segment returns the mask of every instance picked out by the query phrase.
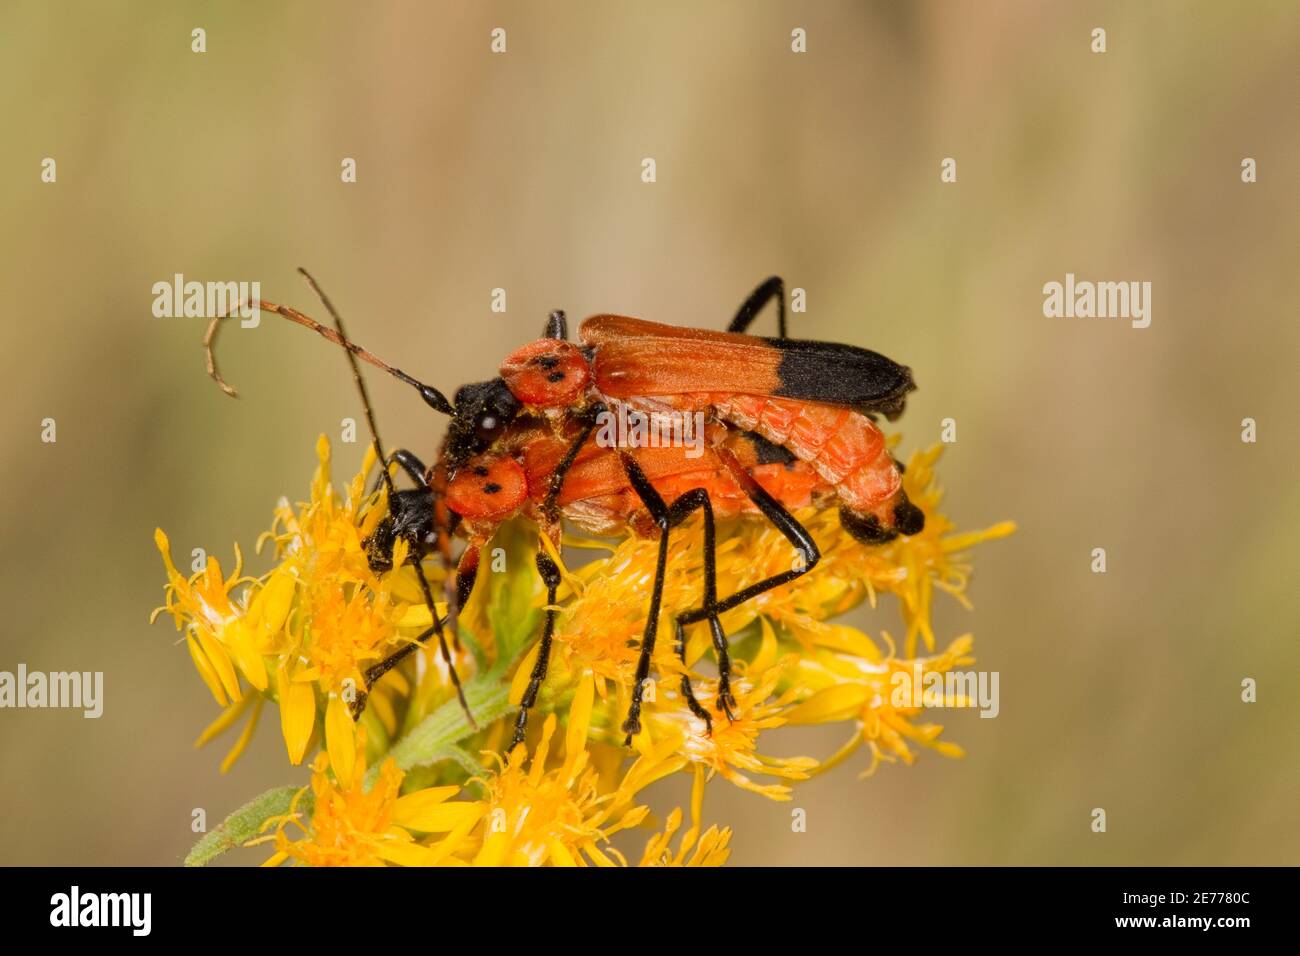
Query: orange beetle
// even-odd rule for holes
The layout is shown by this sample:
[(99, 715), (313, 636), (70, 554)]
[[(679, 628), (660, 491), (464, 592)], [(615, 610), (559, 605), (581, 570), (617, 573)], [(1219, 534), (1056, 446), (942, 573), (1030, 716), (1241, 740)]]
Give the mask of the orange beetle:
[[(680, 328), (612, 315), (598, 315), (582, 323), (579, 343), (568, 342), (564, 312), (552, 312), (541, 337), (512, 352), (499, 367), (499, 377), (459, 388), (453, 401), (348, 340), (335, 309), (320, 295), (336, 324), (332, 330), (292, 309), (264, 301), (251, 304), (301, 324), (345, 347), (359, 386), (378, 454), (384, 458), (356, 359), (369, 363), (415, 387), (427, 404), (451, 417), (438, 457), (429, 469), (405, 449), (391, 456), (418, 485), (398, 492), (388, 472), (389, 512), (367, 544), (372, 567), (388, 567), (396, 539), (407, 539), (415, 567), (433, 549), (451, 567), (453, 534), (468, 539), (448, 594), (451, 614), (468, 599), (476, 577), (479, 551), (503, 521), (518, 514), (528, 515), (557, 547), (563, 518), (605, 535), (623, 530), (660, 539), (658, 562), (628, 717), (623, 726), (629, 738), (639, 730), (643, 688), (655, 643), (670, 531), (696, 510), (704, 512), (706, 554), (701, 606), (676, 617), (677, 652), (684, 656), (686, 626), (708, 620), (719, 665), (718, 709), (731, 715), (730, 664), (719, 614), (808, 572), (821, 558), (816, 543), (790, 511), (807, 503), (838, 507), (843, 527), (868, 546), (922, 530), (925, 517), (901, 489), (901, 467), (889, 453), (873, 415), (897, 418), (914, 383), (908, 368), (865, 348), (786, 338), (783, 283), (775, 276), (755, 288), (724, 333)], [(760, 515), (777, 527), (804, 559), (786, 570), (723, 598), (716, 594), (714, 518), (734, 514)], [(698, 416), (697, 446), (642, 447), (604, 436), (603, 426), (632, 417)], [(555, 624), (559, 570), (540, 545), (535, 562), (549, 594), (537, 658), (517, 717), (514, 742), (519, 743), (546, 672)], [(744, 334), (769, 299), (777, 303), (779, 334), (775, 339)], [(414, 649), (415, 644), (367, 672), (367, 687)], [(711, 727), (711, 716), (697, 701), (685, 676), (681, 688), (690, 709)], [(442, 626), (420, 569), (434, 624), (419, 640), (436, 633), (447, 655)], [(211, 353), (218, 325), (215, 319), (206, 336), (210, 372), (224, 388)]]

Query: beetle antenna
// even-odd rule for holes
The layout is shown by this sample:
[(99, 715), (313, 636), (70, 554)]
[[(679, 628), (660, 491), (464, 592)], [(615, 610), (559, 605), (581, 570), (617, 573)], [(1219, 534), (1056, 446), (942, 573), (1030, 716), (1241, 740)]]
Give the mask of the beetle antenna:
[[(328, 337), (345, 347), (345, 351), (363, 406), (375, 453), (378, 458), (389, 501), (395, 501), (396, 491), (382, 446), (369, 396), (358, 362), (357, 347), (351, 345), (347, 337), (340, 314), (312, 276), (301, 266), (298, 270), (333, 319), (338, 338)], [(448, 647), (445, 634), (432, 592), (421, 561), (422, 555), (417, 554), (413, 563), (425, 601), (430, 613), (443, 660), (447, 667), (460, 704), (472, 728), (478, 729), (467, 703), (460, 680)]]
[[(352, 355), (415, 388), (426, 403), (439, 412), (450, 415), (454, 414), (454, 406), (438, 389), (423, 383), (399, 369), (390, 365), (360, 346), (352, 342), (342, 333), (329, 328), (293, 308), (267, 301), (254, 299), (241, 303), (235, 311), (252, 308), (273, 313), (316, 332), (323, 337), (343, 347)], [(225, 381), (218, 370), (215, 357), (215, 346), (222, 320), (230, 317), (234, 312), (212, 318), (203, 339), (208, 374), (228, 396), (237, 397), (237, 390)], [(308, 280), (319, 296), (321, 292), (309, 275)]]

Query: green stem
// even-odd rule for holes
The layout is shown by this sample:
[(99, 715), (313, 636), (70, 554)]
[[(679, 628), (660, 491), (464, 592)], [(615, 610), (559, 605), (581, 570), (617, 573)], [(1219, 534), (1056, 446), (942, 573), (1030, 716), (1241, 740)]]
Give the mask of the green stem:
[[(236, 848), (259, 835), (266, 820), (286, 814), (299, 787), (286, 786), (272, 789), (258, 796), (231, 814), (220, 824), (197, 842), (185, 859), (184, 865), (188, 867), (201, 867), (226, 851)], [(309, 817), (312, 811), (312, 794), (308, 790), (299, 801), (297, 811)]]
[[(392, 746), (387, 755), (404, 771), (446, 758), (451, 748), (477, 731), (470, 725), (457, 699), (452, 699), (442, 705)], [(497, 674), (489, 673), (475, 678), (464, 685), (466, 700), (480, 730), (509, 712), (509, 684)], [(378, 774), (379, 764), (367, 771), (366, 786), (372, 785)]]

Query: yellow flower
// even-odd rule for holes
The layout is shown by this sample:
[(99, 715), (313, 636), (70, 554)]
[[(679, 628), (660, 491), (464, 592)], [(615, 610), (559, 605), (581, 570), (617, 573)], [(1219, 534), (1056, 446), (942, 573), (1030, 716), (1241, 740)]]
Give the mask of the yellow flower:
[[(891, 643), (889, 655), (866, 659), (819, 650), (816, 654), (799, 662), (799, 685), (817, 689), (786, 715), (790, 724), (812, 724), (852, 720), (856, 728), (848, 742), (819, 768), (819, 773), (838, 765), (865, 742), (871, 752), (871, 762), (861, 777), (872, 775), (882, 760), (912, 763), (915, 756), (908, 742), (931, 748), (947, 757), (964, 757), (962, 747), (939, 739), (943, 726), (935, 723), (916, 724), (912, 721), (924, 708), (913, 705), (910, 693), (898, 701), (899, 676), (905, 676), (909, 686), (915, 674), (943, 673), (975, 662), (969, 653), (973, 642), (969, 634), (954, 640), (942, 654), (914, 660), (895, 658)], [(945, 689), (941, 691), (943, 707), (970, 707), (970, 701)]]
[(589, 765), (588, 734), (594, 703), (594, 676), (588, 675), (581, 680), (569, 711), (564, 760), (551, 770), (546, 767), (556, 723), (555, 714), (547, 715), (539, 742), (526, 769), (524, 747), (518, 747), (506, 758), (496, 757), (499, 771), (486, 779), (487, 808), (473, 861), (477, 865), (613, 865), (625, 863), (621, 854), (605, 845), (612, 834), (643, 822), (649, 810), (633, 804), (634, 795), (649, 784), (682, 768), (686, 760), (674, 754), (671, 743), (644, 751), (622, 777), (617, 790), (601, 793), (599, 772)]
[(170, 541), (161, 529), (155, 529), (155, 542), (162, 556), (168, 577), (164, 605), (154, 610), (150, 618), (151, 624), (165, 611), (172, 615), (179, 630), (183, 630), (189, 651), (200, 676), (219, 704), (225, 708), (231, 700), (240, 701), (242, 693), (231, 655), (231, 647), (242, 641), (242, 615), (231, 602), (230, 592), (241, 583), (242, 556), (236, 546), (235, 573), (229, 581), (224, 578), (219, 561), (214, 556), (208, 559), (203, 570), (186, 579), (176, 568), (170, 552)]
[[(375, 462), (372, 450), (340, 499), (330, 481), (330, 447), (323, 435), (316, 444), (319, 464), (311, 485), (311, 500), (294, 509), (284, 500), (277, 506), (272, 527), (258, 543), (272, 541), (279, 564), (262, 578), (241, 578), (242, 559), (236, 547), (236, 571), (226, 580), (217, 559), (209, 558), (204, 569), (187, 580), (175, 569), (166, 535), (159, 529), (155, 537), (169, 575), (165, 603), (153, 616), (168, 610), (184, 632), (195, 666), (225, 712), (200, 736), (203, 743), (235, 723), (243, 713), (241, 681), (277, 700), (288, 757), (293, 764), (302, 762), (323, 718), (324, 737), (337, 774), (347, 781), (355, 745), (355, 728), (348, 706), (364, 688), (364, 672), (411, 640), (430, 620), (410, 567), (403, 567), (407, 544), (399, 540), (393, 554), (395, 570), (380, 575), (371, 570), (363, 542), (372, 534), (387, 509), (384, 491), (366, 494), (365, 481)], [(391, 705), (382, 693), (373, 697), (379, 717), (391, 732), (396, 727)], [(248, 741), (246, 732), (233, 755)], [(396, 673), (386, 683), (401, 684)]]
[[(972, 665), (969, 634), (935, 654), (930, 605), (937, 588), (966, 605), (967, 548), (1013, 532), (1011, 522), (960, 535), (939, 511), (942, 496), (933, 474), (940, 447), (913, 455), (903, 478), (908, 497), (927, 515), (924, 531), (871, 548), (847, 535), (834, 508), (805, 508), (795, 514), (818, 542), (823, 559), (807, 573), (721, 615), (731, 653), (733, 706), (719, 712), (709, 627), (703, 621), (688, 630), (684, 660), (678, 658), (673, 620), (703, 598), (703, 526), (698, 516), (672, 532), (652, 674), (632, 752), (622, 745), (659, 543), (630, 535), (607, 548), (609, 555), (571, 572), (551, 550), (561, 569), (560, 614), (551, 661), (526, 745), (503, 754), (514, 721), (506, 701), (519, 701), (535, 661), (544, 590), (531, 572), (532, 533), (509, 525), (494, 541), (513, 558), (511, 576), (488, 575), (459, 619), (469, 646), (455, 660), (458, 674), (481, 670), (466, 690), (483, 722), (472, 727), (452, 702), (450, 672), (433, 650), (422, 649), (416, 670), (394, 668), (373, 688), (360, 726), (348, 707), (368, 671), (429, 626), (430, 614), (400, 540), (389, 572), (371, 571), (365, 544), (388, 509), (385, 494), (365, 492), (373, 454), (339, 495), (331, 484), (329, 445), (322, 436), (308, 503), (278, 505), (270, 532), (277, 564), (260, 578), (243, 577), (240, 551), (229, 579), (215, 558), (189, 578), (176, 569), (165, 534), (155, 535), (168, 574), (164, 607), (182, 631), (196, 668), (224, 711), (200, 736), (200, 745), (242, 722), (245, 726), (222, 765), (223, 773), (248, 744), (265, 700), (276, 701), (288, 756), (296, 765), (322, 741), (309, 782), (252, 843), (274, 843), (269, 864), (447, 866), (627, 865), (614, 843), (649, 821), (641, 795), (652, 783), (683, 771), (693, 773), (689, 827), (679, 807), (648, 840), (638, 862), (647, 866), (716, 866), (729, 858), (731, 830), (701, 823), (704, 788), (716, 777), (770, 799), (789, 800), (795, 783), (836, 766), (864, 745), (869, 753), (868, 775), (883, 761), (913, 762), (921, 746), (951, 757), (963, 754), (922, 711), (969, 704), (946, 682), (938, 697), (899, 696), (898, 684)], [(796, 556), (787, 539), (765, 521), (740, 518), (718, 522), (717, 592), (724, 597), (791, 568)], [(780, 727), (835, 722), (852, 727), (850, 740), (822, 763), (805, 756), (771, 757), (766, 732)], [(834, 618), (864, 601), (876, 608), (883, 593), (898, 598), (904, 632), (901, 655), (884, 629), (879, 640)], [(680, 690), (683, 675), (713, 719), (711, 729), (689, 709)], [(429, 581), (445, 583), (440, 571), (429, 568)]]
[[(690, 761), (742, 788), (776, 800), (790, 800), (791, 787), (784, 784), (761, 784), (752, 780), (748, 774), (770, 775), (793, 781), (806, 779), (817, 766), (817, 761), (807, 757), (773, 758), (756, 753), (759, 732), (786, 724), (786, 711), (800, 692), (798, 688), (791, 688), (779, 696), (773, 696), (783, 672), (796, 659), (791, 656), (764, 671), (753, 681), (742, 676), (732, 682), (736, 701), (731, 720), (721, 715), (713, 720), (711, 733), (707, 731), (703, 721), (695, 717), (675, 699), (663, 694), (665, 706), (660, 706), (658, 699), (647, 715), (651, 738), (665, 732), (676, 735), (676, 749)], [(712, 709), (713, 698), (705, 688), (697, 691), (697, 698), (704, 708)], [(645, 737), (644, 733), (634, 742), (640, 747)]]
[[(976, 544), (1013, 533), (1014, 523), (1004, 522), (982, 531), (954, 535), (952, 523), (938, 511), (942, 498), (933, 468), (943, 446), (913, 454), (903, 477), (909, 498), (927, 514), (924, 531), (875, 547), (866, 547), (842, 529), (836, 509), (803, 508), (796, 516), (817, 540), (823, 559), (806, 574), (721, 615), (723, 627), (733, 642), (733, 663), (745, 634), (762, 634), (748, 672), (752, 680), (735, 726), (719, 715), (711, 738), (675, 691), (683, 668), (676, 655), (672, 623), (676, 615), (699, 606), (702, 595), (703, 561), (702, 521), (695, 521), (673, 530), (654, 656), (659, 701), (647, 707), (660, 724), (673, 723), (680, 735), (683, 756), (703, 763), (738, 785), (777, 798), (789, 798), (786, 785), (755, 785), (747, 772), (774, 774), (794, 780), (805, 778), (816, 762), (803, 758), (774, 762), (753, 752), (758, 731), (783, 724), (782, 710), (821, 688), (800, 684), (804, 671), (798, 668), (778, 685), (777, 672), (765, 673), (784, 652), (810, 658), (823, 648), (839, 654), (849, 682), (859, 666), (876, 667), (883, 658), (874, 641), (857, 629), (828, 621), (867, 599), (875, 606), (879, 593), (895, 593), (902, 609), (909, 657), (914, 656), (919, 639), (934, 648), (930, 614), (934, 588), (946, 591), (963, 604), (970, 570), (961, 553)], [(631, 536), (616, 545), (609, 557), (564, 575), (568, 586), (549, 678), (553, 695), (582, 672), (595, 674), (600, 697), (626, 702), (630, 697), (657, 555), (657, 542)], [(718, 594), (725, 596), (790, 568), (795, 555), (788, 540), (767, 522), (742, 519), (719, 523), (717, 557)], [(915, 729), (901, 712), (890, 716), (911, 730), (881, 724), (878, 715), (865, 720), (874, 749), (898, 756), (901, 745), (895, 735), (918, 740), (932, 730)], [(706, 623), (699, 623), (688, 633), (687, 666), (701, 703), (712, 693), (691, 669), (712, 647)], [(532, 662), (531, 655), (516, 673), (516, 699)], [(770, 702), (766, 696), (778, 690), (782, 696)], [(940, 751), (951, 752), (949, 745), (933, 743)]]
[(878, 590), (893, 593), (899, 597), (903, 616), (908, 626), (904, 641), (906, 657), (916, 656), (918, 636), (923, 639), (927, 650), (934, 651), (935, 638), (931, 625), (932, 594), (936, 588), (947, 593), (969, 610), (970, 604), (964, 593), (972, 570), (964, 553), (977, 544), (1006, 537), (1014, 533), (1017, 527), (1013, 521), (1003, 521), (981, 530), (955, 534), (955, 525), (940, 509), (944, 494), (936, 479), (935, 466), (943, 451), (943, 445), (935, 445), (927, 450), (915, 452), (907, 465), (903, 485), (909, 497), (926, 515), (925, 527), (919, 534), (895, 539), (880, 550), (864, 549), (845, 553), (843, 566), (833, 569), (843, 578), (859, 574), (873, 593)]
[(677, 851), (672, 850), (672, 839), (681, 826), (682, 813), (679, 807), (670, 812), (663, 834), (657, 834), (649, 840), (639, 865), (643, 867), (715, 867), (724, 865), (730, 855), (730, 829), (712, 826), (701, 835), (699, 830), (706, 775), (702, 766), (697, 766), (692, 791), (692, 826), (683, 835)]
[[(273, 866), (291, 859), (309, 866), (427, 866), (440, 864), (447, 854), (418, 842), (415, 833), (454, 833), (472, 825), (483, 813), (480, 803), (448, 800), (461, 791), (459, 786), (434, 787), (399, 796), (403, 774), (390, 757), (383, 763), (372, 788), (364, 788), (365, 755), (364, 734), (359, 734), (354, 758), (356, 771), (350, 785), (343, 785), (329, 775), (330, 757), (322, 752), (314, 761), (311, 788), (315, 800), (309, 826), (303, 823), (298, 807), (305, 791), (299, 791), (286, 815), (267, 821), (277, 826), (274, 836), (275, 854), (263, 864)], [(299, 839), (290, 839), (287, 829), (292, 825), (303, 834)]]
[[(623, 865), (624, 857), (608, 845), (611, 835), (645, 821), (649, 808), (635, 804), (635, 795), (653, 782), (681, 769), (685, 762), (664, 745), (637, 758), (612, 791), (601, 791), (599, 773), (589, 765), (588, 732), (594, 701), (594, 680), (582, 680), (568, 713), (563, 759), (552, 760), (552, 743), (558, 725), (555, 714), (548, 715), (539, 742), (530, 758), (520, 746), (507, 757), (491, 754), (498, 769), (466, 782), (483, 786), (484, 800), (449, 799), (466, 793), (461, 786), (433, 787), (399, 796), (404, 775), (390, 758), (383, 764), (371, 791), (364, 790), (364, 746), (357, 745), (352, 785), (343, 787), (328, 772), (332, 759), (324, 753), (317, 756), (313, 776), (314, 810), (309, 824), (301, 823), (297, 797), (287, 815), (274, 819), (276, 852), (267, 863), (274, 865), (291, 858), (310, 865), (475, 865), (479, 866), (556, 865)], [(725, 858), (728, 835), (712, 829), (697, 851), (700, 863), (716, 863)], [(656, 846), (656, 860), (666, 852), (675, 824)], [(301, 838), (292, 841), (286, 831), (291, 824), (301, 831)]]

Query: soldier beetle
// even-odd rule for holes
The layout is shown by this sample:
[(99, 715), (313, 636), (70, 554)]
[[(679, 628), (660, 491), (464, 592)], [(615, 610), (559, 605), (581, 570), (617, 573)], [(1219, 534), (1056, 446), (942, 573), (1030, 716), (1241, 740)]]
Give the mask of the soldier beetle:
[[(604, 535), (626, 531), (659, 539), (657, 567), (625, 730), (629, 739), (639, 731), (642, 696), (656, 639), (670, 532), (697, 510), (703, 512), (705, 557), (701, 605), (675, 619), (676, 652), (684, 660), (686, 627), (707, 620), (720, 671), (716, 707), (731, 717), (730, 663), (719, 615), (810, 570), (821, 558), (816, 543), (791, 512), (802, 505), (838, 506), (843, 528), (868, 546), (922, 530), (925, 517), (901, 489), (901, 467), (889, 453), (873, 416), (898, 417), (914, 384), (909, 368), (863, 348), (786, 337), (783, 281), (770, 277), (746, 299), (725, 332), (684, 329), (616, 315), (595, 315), (581, 325), (578, 344), (568, 341), (566, 314), (552, 311), (540, 338), (514, 351), (501, 364), (499, 377), (461, 387), (450, 402), (441, 392), (383, 361), (348, 339), (337, 312), (307, 272), (300, 270), (335, 321), (332, 329), (291, 308), (264, 301), (250, 304), (304, 326), (346, 349), (388, 490), (389, 512), (367, 544), (372, 567), (387, 568), (397, 538), (406, 539), (434, 624), (413, 643), (366, 673), (366, 689), (434, 633), (450, 668), (444, 629), (473, 590), (480, 551), (503, 521), (523, 513), (557, 549), (563, 519)], [(383, 453), (358, 358), (416, 388), (426, 404), (451, 417), (437, 458), (428, 469), (410, 450)], [(773, 523), (801, 557), (790, 568), (722, 598), (716, 594), (715, 518), (750, 513)], [(626, 448), (600, 441), (601, 422), (628, 413), (651, 416), (700, 415), (706, 423), (702, 451), (693, 456), (683, 447)], [(539, 538), (536, 566), (547, 591), (547, 607), (536, 660), (519, 709), (512, 746), (523, 740), (528, 716), (544, 680), (556, 623), (560, 571)], [(440, 618), (420, 561), (436, 550), (448, 571), (447, 618)], [(778, 336), (770, 339), (745, 333), (769, 300), (777, 304)], [(213, 319), (205, 337), (209, 373), (228, 394), (235, 394), (217, 372), (213, 351), (220, 319)], [(682, 691), (689, 707), (711, 729), (712, 721), (683, 674)], [(392, 462), (402, 467), (417, 487), (398, 491), (389, 475)], [(453, 561), (453, 535), (468, 541), (458, 560)], [(364, 693), (353, 709), (360, 716)]]

